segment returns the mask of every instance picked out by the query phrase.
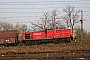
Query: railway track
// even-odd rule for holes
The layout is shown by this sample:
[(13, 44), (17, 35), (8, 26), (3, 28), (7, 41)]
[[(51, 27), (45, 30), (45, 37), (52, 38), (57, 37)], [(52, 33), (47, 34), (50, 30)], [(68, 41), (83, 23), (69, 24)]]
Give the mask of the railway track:
[(20, 52), (14, 53), (16, 52), (11, 52), (1, 53), (0, 59), (2, 60), (9, 59), (13, 59), (11, 60), (16, 59), (23, 59), (21, 60), (25, 59), (29, 60), (32, 59), (30, 60), (34, 59), (38, 59), (36, 60), (43, 59), (84, 59), (89, 60), (90, 58), (90, 51), (88, 50), (86, 51), (65, 51), (67, 52), (61, 51), (57, 51), (49, 52), (51, 51), (47, 52)]
[(78, 60), (76, 59), (81, 60), (82, 59), (86, 60), (90, 60), (90, 44), (88, 43), (85, 43), (81, 44), (53, 44), (39, 45), (25, 46), (10, 47), (1, 47), (0, 50), (0, 60), (11, 60), (9, 59), (14, 60), (31, 60), (29, 59), (33, 60), (31, 59), (40, 60), (44, 60), (42, 59), (46, 60), (49, 59), (47, 60), (51, 59), (49, 60), (62, 60), (66, 59), (71, 60), (69, 59), (74, 60)]

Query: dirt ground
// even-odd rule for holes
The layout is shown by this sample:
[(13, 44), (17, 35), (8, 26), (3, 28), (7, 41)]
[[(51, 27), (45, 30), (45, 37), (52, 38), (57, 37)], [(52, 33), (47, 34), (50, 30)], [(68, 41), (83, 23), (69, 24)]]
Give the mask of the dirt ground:
[(34, 60), (32, 59), (39, 60), (43, 60), (43, 58), (47, 60), (48, 59), (53, 60), (64, 59), (75, 60), (79, 59), (80, 60), (81, 59), (90, 60), (90, 43), (64, 43), (56, 44), (50, 43), (52, 44), (49, 43), (47, 44), (36, 45), (28, 46), (16, 46), (4, 47), (0, 47), (0, 59), (3, 60), (7, 60), (5, 59), (11, 60), (9, 59), (14, 60), (31, 60), (29, 59)]
[(56, 44), (50, 43), (52, 44), (47, 43), (49, 44), (36, 45), (28, 46), (18, 46), (4, 47), (0, 47), (0, 54), (8, 52), (23, 53), (21, 52), (28, 53), (28, 52), (31, 53), (44, 52), (66, 52), (77, 51), (75, 52), (79, 51), (83, 52), (81, 51), (90, 51), (90, 43), (64, 43)]

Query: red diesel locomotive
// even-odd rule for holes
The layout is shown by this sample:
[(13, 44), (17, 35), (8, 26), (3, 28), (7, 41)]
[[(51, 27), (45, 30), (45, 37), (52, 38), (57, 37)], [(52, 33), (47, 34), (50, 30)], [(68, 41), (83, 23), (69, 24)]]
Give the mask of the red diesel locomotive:
[(24, 32), (22, 35), (22, 43), (26, 44), (27, 45), (34, 44), (32, 43), (39, 44), (47, 42), (52, 42), (56, 43), (65, 42), (69, 42), (73, 39), (72, 30), (71, 29), (59, 30), (58, 30), (54, 28), (55, 29), (47, 29), (44, 31), (28, 32)]

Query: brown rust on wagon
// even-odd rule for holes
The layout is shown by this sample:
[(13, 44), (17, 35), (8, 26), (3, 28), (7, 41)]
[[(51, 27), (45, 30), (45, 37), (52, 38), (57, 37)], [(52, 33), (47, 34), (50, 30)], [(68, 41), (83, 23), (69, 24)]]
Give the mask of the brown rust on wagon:
[(17, 43), (18, 41), (18, 36), (20, 32), (19, 30), (6, 30), (4, 31), (0, 31), (0, 44), (8, 44)]
[(4, 31), (0, 31), (0, 39), (5, 38), (12, 38), (17, 36), (15, 35), (17, 35), (21, 32), (18, 30), (8, 30)]

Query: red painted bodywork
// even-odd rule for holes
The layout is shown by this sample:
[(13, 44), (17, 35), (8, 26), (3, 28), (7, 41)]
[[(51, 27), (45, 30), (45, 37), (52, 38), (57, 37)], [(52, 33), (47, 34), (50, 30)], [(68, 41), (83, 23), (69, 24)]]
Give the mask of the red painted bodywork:
[[(42, 31), (34, 32), (24, 32), (22, 35), (22, 40), (33, 40), (46, 39), (58, 38), (62, 38), (71, 37), (72, 35), (72, 30), (70, 29), (62, 30), (50, 29), (46, 29), (46, 31)], [(30, 34), (30, 38), (25, 39), (25, 35), (28, 35), (26, 34)]]

